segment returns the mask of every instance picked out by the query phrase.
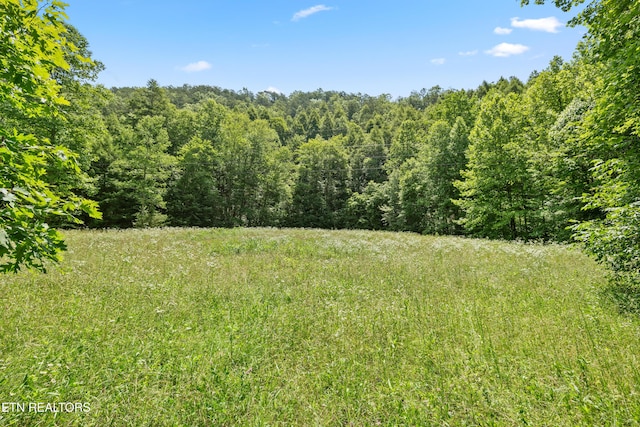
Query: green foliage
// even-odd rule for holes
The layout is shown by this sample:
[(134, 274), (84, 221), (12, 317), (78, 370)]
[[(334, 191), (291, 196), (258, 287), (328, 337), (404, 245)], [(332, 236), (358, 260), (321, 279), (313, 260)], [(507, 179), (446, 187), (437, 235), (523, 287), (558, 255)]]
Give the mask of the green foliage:
[(354, 191), (362, 191), (370, 182), (381, 183), (386, 181), (386, 172), (384, 167), (387, 155), (383, 133), (379, 128), (374, 128), (370, 133), (366, 134), (359, 144), (350, 146), (351, 188)]
[[(572, 8), (576, 6), (580, 5), (586, 1), (584, 0), (552, 0), (555, 5), (559, 8), (566, 12)], [(535, 0), (535, 4), (540, 5), (545, 4), (546, 0)], [(529, 5), (530, 0), (521, 0), (521, 5)], [(596, 3), (596, 1), (592, 1), (592, 4)]]
[(427, 109), (427, 108), (437, 104), (444, 92), (442, 87), (436, 85), (429, 89), (423, 88), (419, 91), (414, 91), (406, 98), (402, 99), (402, 103), (406, 103), (415, 109), (422, 111)]
[(289, 197), (289, 162), (286, 149), (280, 145), (278, 136), (266, 120), (251, 120), (245, 115), (231, 112), (211, 100), (199, 108), (195, 124), (200, 131), (180, 150), (178, 165), (179, 175), (171, 184), (168, 195), (168, 214), (173, 225), (209, 226), (266, 225), (276, 225), (284, 216)]
[[(443, 119), (432, 124), (422, 143), (416, 147), (419, 151), (413, 156), (409, 157), (411, 150), (400, 150), (399, 141), (394, 141), (393, 152), (396, 156), (400, 153), (400, 159), (407, 157), (398, 168), (393, 171), (387, 190), (398, 195), (389, 194), (389, 203), (385, 209), (385, 218), (393, 229), (419, 232), (429, 234), (455, 234), (459, 232), (456, 222), (460, 217), (460, 211), (453, 201), (458, 198), (459, 194), (453, 183), (460, 178), (460, 171), (465, 168), (466, 161), (464, 153), (468, 144), (468, 129), (462, 117), (458, 117), (453, 128)], [(405, 121), (403, 129), (410, 129)], [(401, 135), (412, 135), (404, 132)]]
[(414, 158), (404, 162), (400, 169), (398, 184), (398, 202), (397, 219), (394, 221), (389, 218), (390, 211), (387, 215), (387, 219), (392, 225), (395, 221), (398, 230), (404, 230), (416, 232), (421, 232), (425, 221), (425, 217), (429, 214), (430, 202), (429, 185), (432, 184), (429, 180), (429, 172), (425, 164)]
[(172, 106), (165, 89), (161, 88), (156, 80), (150, 78), (146, 87), (135, 91), (128, 101), (129, 105), (127, 117), (127, 123), (135, 127), (141, 118), (155, 116), (162, 117), (166, 119), (172, 115)]
[(405, 120), (397, 130), (390, 147), (388, 159), (386, 166), (389, 172), (397, 169), (406, 161), (416, 156), (420, 148), (424, 143), (426, 139), (425, 131), (424, 127), (418, 122), (414, 120)]
[(461, 178), (460, 172), (466, 168), (466, 162), (465, 153), (469, 144), (469, 131), (464, 119), (459, 115), (452, 126), (443, 121), (437, 122), (431, 127), (428, 138), (428, 145), (418, 158), (423, 158), (423, 163), (427, 177), (425, 198), (428, 204), (421, 231), (430, 234), (458, 234), (460, 230), (456, 222), (461, 216), (461, 212), (454, 202), (460, 195), (453, 183)]
[(346, 211), (346, 223), (349, 228), (376, 230), (381, 230), (385, 228), (385, 223), (383, 220), (383, 208), (388, 202), (388, 198), (386, 189), (387, 183), (380, 184), (372, 181), (366, 186), (362, 192), (356, 192), (352, 193), (347, 202)]
[(37, 140), (32, 136), (17, 134), (9, 135), (0, 130), (0, 261), (0, 272), (17, 272), (22, 266), (33, 267), (42, 271), (46, 269), (45, 260), (59, 261), (59, 251), (66, 249), (62, 235), (47, 224), (54, 215), (68, 221), (82, 223), (74, 214), (79, 211), (83, 211), (95, 217), (99, 216), (95, 203), (71, 194), (60, 194), (56, 189), (45, 181), (44, 176), (48, 167), (56, 166), (72, 174), (79, 175), (80, 171), (71, 152), (63, 147), (39, 146)]
[[(587, 221), (574, 226), (575, 238), (584, 243), (589, 251), (601, 262), (609, 266), (614, 275), (614, 279), (624, 285), (632, 284), (637, 290), (640, 286), (640, 232), (640, 202), (633, 203), (606, 209), (606, 219)], [(596, 165), (596, 169), (603, 167), (610, 171), (613, 165)]]
[[(638, 214), (638, 203), (640, 199), (640, 163), (640, 101), (638, 97), (638, 77), (640, 73), (640, 3), (632, 0), (593, 0), (571, 23), (585, 25), (588, 30), (584, 42), (579, 48), (590, 73), (589, 80), (581, 79), (582, 84), (590, 80), (595, 82), (593, 93), (594, 101), (585, 108), (579, 95), (560, 119), (552, 133), (553, 138), (565, 137), (580, 148), (572, 148), (567, 144), (560, 145), (557, 153), (569, 155), (568, 165), (558, 169), (561, 183), (557, 187), (567, 201), (566, 178), (579, 178), (574, 190), (568, 192), (575, 197), (577, 190), (583, 190), (582, 201), (586, 214), (579, 215), (574, 212), (569, 216), (584, 222), (574, 225), (575, 238), (584, 243), (587, 249), (611, 268), (624, 287), (635, 286), (640, 282), (638, 275), (638, 261), (640, 253)], [(579, 0), (554, 0), (555, 5), (566, 11), (584, 2)], [(583, 169), (590, 163), (587, 177)], [(577, 114), (582, 123), (575, 125)], [(543, 4), (545, 0), (536, 0), (536, 4)], [(523, 0), (521, 4), (528, 4), (529, 0)], [(597, 213), (604, 213), (604, 218)]]
[(27, 117), (48, 116), (56, 113), (58, 106), (68, 104), (60, 95), (60, 85), (51, 78), (51, 72), (56, 68), (68, 69), (69, 65), (65, 60), (65, 47), (73, 50), (74, 46), (66, 41), (65, 34), (66, 30), (62, 22), (65, 17), (61, 3), (56, 1), (41, 11), (37, 0), (7, 0), (0, 3), (1, 45), (3, 54), (0, 60), (0, 94), (3, 104), (8, 103), (13, 110), (20, 112)]
[(587, 59), (598, 62), (602, 83), (596, 90), (597, 97), (594, 108), (586, 115), (584, 136), (591, 156), (595, 158), (592, 171), (594, 182), (593, 190), (583, 198), (587, 208), (604, 211), (605, 218), (588, 221), (575, 227), (576, 236), (599, 259), (608, 264), (618, 277), (639, 286), (638, 263), (640, 251), (638, 212), (640, 197), (640, 101), (638, 93), (640, 70), (640, 3), (626, 0), (620, 1), (601, 0), (588, 14), (583, 15), (582, 20), (589, 30), (587, 38), (589, 48)]
[[(446, 136), (445, 146), (437, 148), (433, 157), (425, 155), (411, 167), (427, 169), (438, 163), (437, 172), (427, 174), (438, 182), (437, 202), (421, 200), (408, 202), (410, 193), (419, 198), (422, 190), (399, 186), (398, 169), (408, 160), (417, 156), (427, 142), (427, 132), (436, 117), (453, 126), (457, 119), (472, 122), (477, 110), (477, 100), (468, 92), (435, 89), (423, 95), (430, 99), (421, 113), (404, 100), (394, 103), (385, 95), (376, 98), (324, 92), (296, 93), (271, 99), (260, 94), (256, 97), (248, 95), (246, 104), (239, 104), (236, 100), (220, 101), (181, 98), (182, 108), (164, 108), (169, 111), (166, 126), (171, 142), (168, 153), (178, 153), (185, 142), (197, 137), (214, 150), (216, 160), (207, 160), (208, 165), (193, 159), (199, 168), (180, 162), (167, 194), (169, 221), (177, 225), (197, 225), (281, 224), (283, 208), (289, 211), (288, 223), (300, 226), (317, 226), (322, 223), (335, 227), (370, 225), (375, 228), (385, 227), (426, 232), (459, 232), (454, 222), (461, 214), (449, 199), (457, 197), (457, 191), (451, 184), (465, 164), (464, 151), (468, 142), (466, 135)], [(303, 201), (316, 192), (310, 189), (323, 186), (323, 182), (301, 182), (299, 173), (293, 173), (290, 161), (286, 150), (279, 155), (265, 157), (270, 163), (268, 170), (250, 178), (251, 172), (243, 172), (253, 163), (239, 160), (243, 156), (249, 160), (253, 156), (235, 141), (242, 140), (242, 131), (229, 131), (233, 126), (245, 128), (263, 120), (277, 133), (280, 144), (287, 145), (288, 152), (296, 152), (316, 135), (325, 140), (336, 140), (345, 147), (348, 164), (348, 190), (341, 196), (338, 211), (327, 208), (319, 198), (306, 207)], [(144, 109), (136, 105), (150, 105), (149, 99), (175, 98), (179, 94), (184, 95), (185, 88), (157, 88), (151, 81), (146, 89), (121, 89), (117, 91), (113, 110), (119, 117), (115, 122), (129, 123), (131, 117), (145, 117)], [(116, 145), (126, 152), (129, 138), (117, 130), (120, 124), (115, 124)], [(114, 199), (130, 197), (130, 192), (121, 192), (119, 197), (106, 197), (105, 209), (111, 213)], [(402, 199), (407, 210), (412, 203), (422, 206), (417, 217), (403, 212)], [(300, 161), (306, 157), (296, 155), (291, 159), (304, 176), (306, 168)], [(315, 203), (318, 214), (306, 215), (300, 213)], [(428, 188), (419, 180), (405, 179), (405, 184)], [(226, 120), (232, 112), (221, 105), (228, 102), (234, 104), (233, 120)], [(440, 218), (427, 227), (422, 220), (413, 222), (418, 218)], [(130, 200), (118, 209), (123, 212), (134, 203)], [(254, 196), (246, 197), (253, 187), (259, 187)], [(262, 166), (258, 163), (250, 167), (259, 171)], [(345, 200), (350, 197), (351, 201), (345, 211)], [(403, 174), (414, 173), (405, 167)], [(367, 218), (356, 217), (358, 212)], [(187, 213), (193, 208), (194, 216)], [(317, 218), (326, 214), (328, 219)]]
[[(634, 98), (637, 93), (638, 6), (634, 2), (605, 0), (591, 2), (572, 22), (584, 24), (589, 30), (572, 62), (555, 57), (544, 72), (533, 72), (526, 83), (513, 76), (483, 83), (476, 90), (445, 90), (437, 85), (395, 100), (384, 94), (376, 97), (321, 90), (284, 95), (265, 92), (233, 91), (204, 86), (161, 87), (152, 79), (142, 88), (121, 88), (108, 95), (104, 89), (76, 83), (92, 79), (102, 64), (75, 59), (88, 56), (88, 42), (72, 27), (66, 26), (67, 38), (60, 53), (67, 64), (50, 62), (54, 85), (74, 103), (64, 107), (66, 121), (45, 112), (47, 103), (28, 113), (4, 114), (0, 122), (7, 129), (17, 128), (81, 152), (80, 165), (93, 178), (88, 182), (51, 165), (46, 168), (48, 182), (61, 191), (94, 194), (106, 215), (103, 225), (122, 227), (163, 224), (209, 226), (266, 225), (288, 224), (303, 227), (347, 227), (404, 230), (433, 234), (465, 234), (508, 239), (570, 240), (569, 226), (579, 222), (576, 237), (584, 242), (607, 241), (605, 229), (634, 229), (630, 206), (638, 201), (638, 109)], [(568, 9), (583, 2), (556, 0), (558, 6)]]
[(552, 235), (556, 240), (569, 241), (572, 234), (570, 227), (577, 221), (582, 222), (595, 219), (601, 216), (599, 209), (586, 207), (582, 197), (590, 192), (593, 186), (592, 167), (592, 158), (581, 137), (582, 127), (585, 117), (593, 107), (593, 103), (576, 97), (558, 117), (555, 123), (549, 130), (549, 149), (544, 156), (538, 156), (541, 162), (540, 169), (544, 175), (547, 198), (546, 207), (548, 211), (548, 217), (553, 226)]
[(578, 99), (589, 99), (592, 95), (593, 85), (588, 74), (589, 68), (584, 61), (578, 60), (565, 65), (560, 57), (554, 57), (548, 68), (531, 79), (523, 96), (523, 110), (527, 119), (521, 135), (526, 142), (523, 148), (527, 150), (527, 161), (531, 179), (532, 195), (537, 199), (536, 214), (531, 216), (529, 233), (533, 237), (551, 240), (570, 240), (570, 233), (567, 229), (571, 221), (583, 218), (582, 209), (583, 204), (579, 200), (583, 193), (588, 191), (589, 181), (584, 173), (589, 167), (584, 147), (580, 140), (579, 124), (585, 112), (586, 103), (577, 103)]
[(328, 141), (321, 139), (313, 139), (299, 147), (295, 154), (297, 159), (298, 169), (293, 192), (291, 209), (288, 222), (291, 226), (334, 228), (341, 227), (344, 210), (349, 194), (348, 186), (350, 173), (347, 154), (339, 139), (335, 137)]
[(443, 94), (438, 103), (434, 104), (433, 107), (426, 111), (426, 115), (430, 121), (444, 120), (452, 126), (459, 116), (466, 124), (472, 124), (475, 120), (479, 104), (476, 96), (470, 95), (465, 91), (461, 90), (457, 91), (448, 91)]
[(170, 154), (177, 155), (181, 148), (189, 142), (200, 133), (198, 127), (199, 120), (197, 112), (192, 108), (183, 108), (178, 110), (167, 120), (167, 132), (171, 143), (168, 150)]
[[(516, 77), (511, 77), (508, 79), (502, 77), (496, 82), (491, 82), (483, 81), (479, 87), (473, 92), (474, 95), (481, 99), (495, 89), (505, 95), (512, 93), (521, 95), (525, 88), (525, 84), (521, 80)], [(535, 72), (531, 75), (534, 76)]]
[(123, 166), (126, 171), (127, 179), (124, 187), (132, 195), (138, 206), (134, 226), (145, 227), (161, 225), (165, 220), (165, 216), (159, 211), (165, 207), (163, 197), (167, 180), (170, 175), (170, 168), (175, 160), (165, 152), (169, 146), (169, 139), (166, 131), (163, 127), (165, 118), (157, 116), (145, 116), (137, 124), (134, 131), (134, 144), (125, 154), (124, 159), (126, 163)]
[(165, 118), (158, 116), (143, 116), (134, 128), (120, 123), (116, 123), (116, 140), (117, 148), (106, 172), (108, 181), (104, 185), (99, 199), (104, 206), (104, 210), (110, 214), (109, 225), (128, 227), (132, 226), (145, 227), (161, 225), (166, 221), (164, 196), (167, 182), (175, 159), (166, 152), (170, 144), (167, 132), (164, 126)]
[[(99, 217), (95, 204), (75, 194), (95, 194), (106, 217), (98, 226), (120, 227), (172, 225), (205, 227), (276, 226), (383, 229), (434, 234), (464, 234), (503, 239), (578, 240), (613, 272), (615, 281), (598, 296), (593, 290), (603, 282), (604, 272), (580, 254), (565, 247), (371, 233), (248, 229), (222, 230), (140, 230), (117, 233), (71, 232), (76, 245), (62, 273), (14, 275), (0, 283), (4, 319), (0, 323), (0, 384), (16, 401), (73, 400), (90, 395), (100, 407), (80, 421), (68, 413), (51, 420), (0, 414), (0, 421), (15, 424), (47, 423), (173, 425), (211, 424), (570, 425), (634, 424), (640, 422), (640, 409), (634, 400), (640, 380), (631, 360), (637, 355), (635, 317), (621, 318), (607, 305), (610, 300), (624, 313), (640, 313), (640, 111), (638, 93), (640, 70), (640, 3), (629, 0), (593, 0), (575, 20), (589, 30), (571, 63), (554, 57), (548, 68), (523, 82), (514, 77), (483, 83), (475, 91), (424, 89), (403, 99), (322, 91), (284, 95), (204, 87), (161, 88), (153, 79), (144, 87), (108, 90), (88, 84), (103, 67), (89, 59), (88, 42), (64, 21), (62, 3), (30, 0), (2, 0), (0, 10), (0, 270), (16, 272), (25, 265), (42, 270), (67, 247), (54, 225), (74, 226), (83, 214)], [(583, 3), (579, 0), (553, 0), (563, 10)], [(34, 301), (40, 312), (25, 312), (24, 300)]]
[[(49, 226), (48, 222), (55, 216), (64, 222), (80, 222), (76, 214), (82, 211), (93, 217), (99, 217), (96, 204), (76, 196), (65, 188), (58, 188), (48, 181), (45, 174), (49, 170), (64, 170), (69, 177), (81, 178), (76, 156), (64, 147), (57, 146), (42, 136), (29, 135), (5, 122), (0, 122), (0, 248), (0, 271), (16, 272), (23, 266), (46, 270), (45, 260), (58, 261), (60, 252), (66, 248), (59, 232)], [(65, 57), (71, 55), (79, 63), (90, 63), (89, 59), (77, 53), (78, 49), (67, 36), (68, 30), (64, 25), (63, 3), (56, 1), (42, 6), (35, 0), (6, 0), (0, 4), (0, 104), (10, 117), (31, 119), (38, 117), (55, 118), (61, 106), (70, 104), (62, 97), (60, 83), (53, 78), (54, 71), (72, 69)]]
[(465, 211), (465, 216), (461, 221), (467, 231), (474, 235), (495, 238), (508, 238), (512, 239), (528, 237), (528, 220), (533, 208), (531, 204), (531, 181), (527, 166), (527, 152), (520, 136), (524, 123), (521, 107), (520, 96), (512, 93), (505, 95), (495, 89), (483, 98), (478, 117), (471, 132), (467, 169), (462, 172), (462, 180), (455, 183), (462, 197), (455, 202)]
[(221, 204), (220, 196), (216, 180), (216, 172), (219, 168), (219, 156), (212, 143), (195, 136), (186, 144), (182, 147), (178, 156), (178, 166), (181, 175), (170, 185), (167, 196), (167, 211), (172, 225), (183, 226), (194, 226), (203, 227), (216, 225), (216, 207)]
[(217, 179), (222, 200), (222, 214), (221, 219), (225, 225), (275, 225), (283, 213), (281, 203), (286, 203), (288, 179), (284, 172), (288, 169), (285, 156), (281, 157), (279, 140), (277, 134), (265, 120), (250, 121), (244, 116), (230, 114), (224, 122), (222, 143), (218, 147), (221, 157), (220, 168), (217, 173)]

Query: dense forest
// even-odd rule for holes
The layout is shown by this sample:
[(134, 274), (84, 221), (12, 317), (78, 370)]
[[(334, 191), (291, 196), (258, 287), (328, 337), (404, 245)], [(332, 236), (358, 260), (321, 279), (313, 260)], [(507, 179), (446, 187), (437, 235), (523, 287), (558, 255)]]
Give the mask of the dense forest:
[[(640, 218), (640, 117), (640, 4), (630, 0), (593, 1), (574, 21), (589, 30), (570, 61), (555, 57), (545, 70), (533, 72), (526, 82), (510, 76), (468, 91), (433, 87), (399, 98), (329, 91), (283, 93), (238, 91), (211, 86), (162, 87), (153, 79), (145, 87), (109, 89), (93, 83), (104, 66), (90, 59), (89, 42), (70, 25), (58, 21), (54, 38), (65, 40), (57, 54), (38, 65), (28, 59), (27, 41), (20, 52), (4, 35), (17, 33), (10, 20), (2, 21), (3, 47), (16, 54), (1, 59), (0, 122), (6, 152), (18, 152), (24, 134), (55, 150), (62, 162), (38, 160), (37, 175), (44, 187), (69, 197), (63, 209), (32, 212), (42, 224), (68, 228), (79, 217), (89, 228), (176, 226), (218, 227), (251, 226), (353, 228), (461, 235), (505, 239), (584, 242), (589, 250), (624, 277), (637, 280)], [(27, 200), (8, 167), (3, 166), (0, 241), (0, 255), (11, 255), (11, 238), (19, 239), (14, 223), (17, 200)], [(52, 82), (50, 93), (27, 93), (37, 84), (14, 76), (23, 69), (10, 63), (42, 68)], [(19, 1), (10, 0), (1, 11), (22, 26), (20, 11), (10, 8)], [(42, 108), (33, 98), (62, 98), (66, 102), (50, 102), (55, 108)], [(31, 55), (47, 56), (35, 40)], [(99, 219), (89, 200), (96, 201), (103, 216)], [(19, 161), (5, 153), (4, 165)], [(53, 4), (50, 15), (56, 19), (59, 5)], [(570, 2), (556, 0), (558, 7), (569, 8)], [(53, 25), (44, 18), (40, 32)], [(5, 141), (19, 141), (12, 150)]]
[[(82, 182), (68, 183), (76, 192), (98, 202), (103, 218), (86, 222), (92, 227), (198, 226), (202, 227), (275, 226), (382, 229), (447, 234), (462, 234), (513, 239), (566, 239), (568, 220), (583, 216), (575, 199), (584, 191), (585, 181), (571, 179), (589, 164), (560, 166), (568, 149), (557, 135), (584, 113), (591, 89), (583, 67), (555, 58), (546, 71), (534, 73), (526, 84), (514, 77), (484, 84), (475, 90), (445, 90), (437, 86), (399, 99), (329, 91), (295, 92), (288, 96), (270, 92), (231, 91), (211, 86), (160, 87), (153, 79), (143, 88), (106, 88), (70, 79), (63, 90), (72, 103), (65, 111), (65, 120), (46, 120), (15, 124), (79, 154), (78, 161), (86, 177)], [(573, 97), (580, 89), (582, 98)]]

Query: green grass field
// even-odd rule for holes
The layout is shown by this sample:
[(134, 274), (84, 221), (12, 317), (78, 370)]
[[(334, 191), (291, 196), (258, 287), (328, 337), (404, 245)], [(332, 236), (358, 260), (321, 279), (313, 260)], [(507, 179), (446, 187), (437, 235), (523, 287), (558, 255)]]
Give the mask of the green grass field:
[[(448, 237), (433, 237), (379, 232), (257, 229), (153, 229), (149, 230), (67, 232), (69, 250), (63, 263), (45, 275), (32, 272), (0, 276), (0, 425), (156, 426), (397, 425), (492, 425), (517, 426), (636, 425), (640, 423), (640, 321), (636, 315), (623, 315), (600, 294), (606, 280), (603, 270), (575, 248), (555, 245), (529, 245)], [(65, 405), (53, 406), (62, 402), (86, 404), (80, 410)]]

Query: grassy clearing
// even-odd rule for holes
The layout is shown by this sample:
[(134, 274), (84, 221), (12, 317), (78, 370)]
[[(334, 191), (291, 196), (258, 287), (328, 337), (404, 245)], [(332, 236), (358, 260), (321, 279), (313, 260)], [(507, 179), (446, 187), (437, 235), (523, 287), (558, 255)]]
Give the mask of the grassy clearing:
[(0, 425), (162, 426), (207, 425), (632, 425), (640, 423), (640, 323), (636, 317), (621, 315), (598, 297), (598, 287), (604, 283), (604, 273), (580, 252), (561, 246), (536, 246), (456, 238), (356, 231), (249, 229), (168, 229), (67, 233), (70, 249), (62, 266), (45, 275), (28, 272), (0, 278), (0, 402), (88, 402), (90, 412), (0, 412)]

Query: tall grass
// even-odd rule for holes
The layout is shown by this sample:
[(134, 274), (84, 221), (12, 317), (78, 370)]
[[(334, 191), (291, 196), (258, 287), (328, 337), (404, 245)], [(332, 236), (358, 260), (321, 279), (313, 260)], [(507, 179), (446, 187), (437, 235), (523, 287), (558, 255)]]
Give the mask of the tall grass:
[(634, 425), (640, 423), (640, 322), (634, 317), (621, 315), (597, 295), (605, 273), (577, 250), (557, 245), (539, 246), (456, 238), (373, 232), (258, 229), (157, 229), (149, 230), (68, 232), (69, 251), (63, 264), (46, 275), (30, 272), (0, 277), (0, 402), (85, 402), (90, 411), (46, 412), (8, 410), (0, 413), (1, 425), (163, 426), (198, 425), (542, 425)]

